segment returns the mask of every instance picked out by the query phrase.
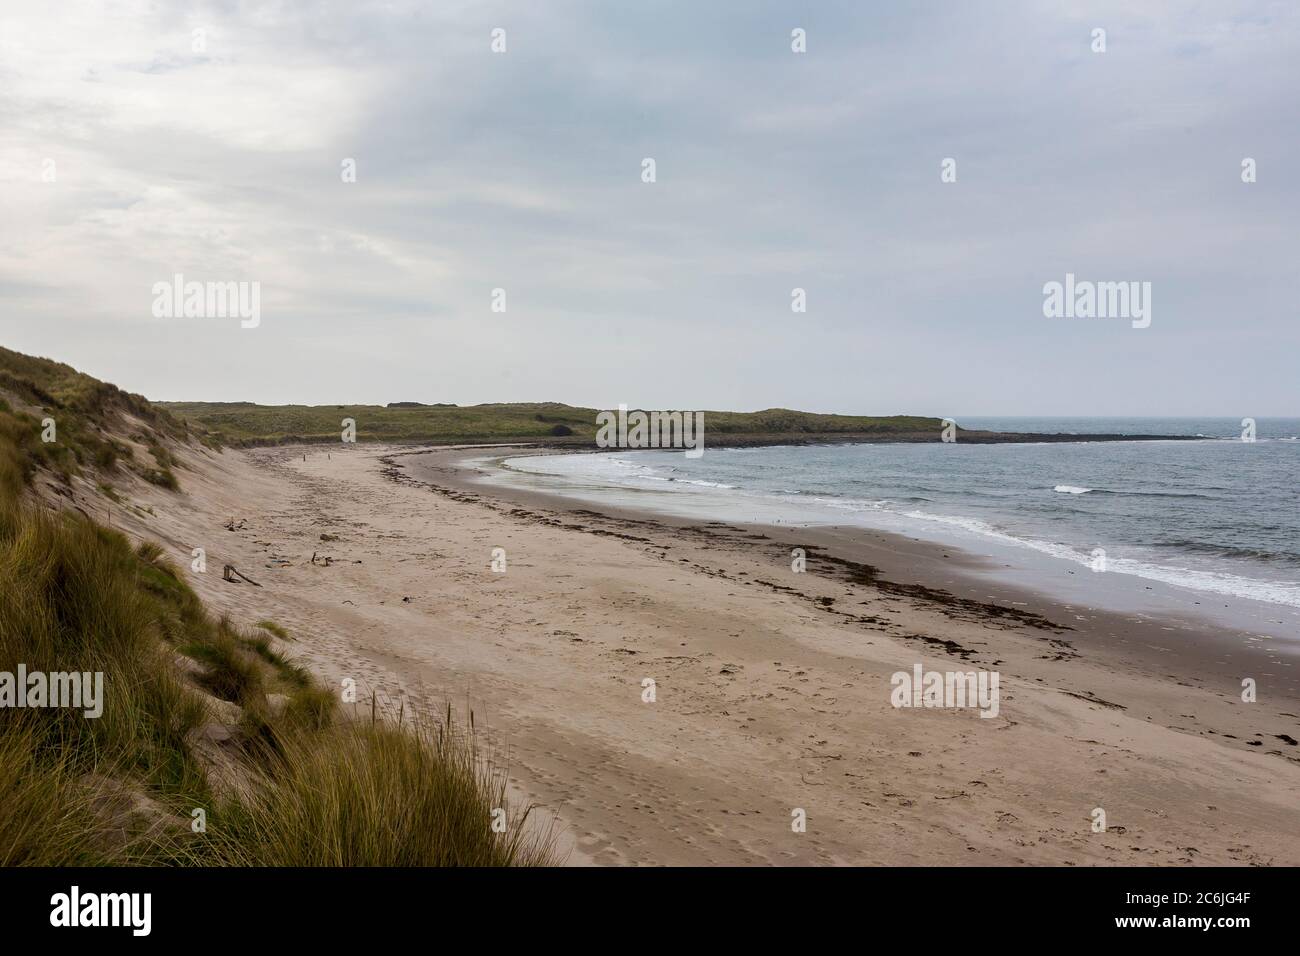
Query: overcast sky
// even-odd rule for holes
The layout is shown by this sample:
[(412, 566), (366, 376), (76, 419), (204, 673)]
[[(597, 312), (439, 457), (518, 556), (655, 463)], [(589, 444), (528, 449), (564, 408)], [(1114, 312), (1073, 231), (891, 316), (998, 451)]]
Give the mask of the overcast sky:
[[(154, 399), (327, 403), (561, 401), (580, 405), (936, 414), (1300, 415), (1300, 192), (1300, 6), (1287, 2), (663, 2), (105, 3), (0, 1), (0, 345), (56, 358)], [(1044, 318), (1044, 283), (1078, 278), (1152, 283), (1151, 326), (1137, 330), (1125, 319)], [(232, 318), (155, 318), (152, 286), (178, 273), (188, 280), (260, 282), (261, 326), (247, 330)], [(807, 313), (791, 312), (793, 288), (806, 289)], [(957, 182), (941, 183), (941, 162), (956, 159)], [(1241, 182), (1245, 157), (1256, 160), (1258, 182)], [(791, 51), (793, 29), (806, 30), (807, 53)], [(340, 164), (355, 158), (358, 181), (344, 183)], [(506, 53), (491, 51), (493, 28), (505, 29)], [(642, 182), (643, 158), (655, 159), (657, 182)], [(506, 289), (506, 312), (491, 311), (494, 288)], [(1093, 29), (1105, 29), (1106, 52), (1094, 52)]]

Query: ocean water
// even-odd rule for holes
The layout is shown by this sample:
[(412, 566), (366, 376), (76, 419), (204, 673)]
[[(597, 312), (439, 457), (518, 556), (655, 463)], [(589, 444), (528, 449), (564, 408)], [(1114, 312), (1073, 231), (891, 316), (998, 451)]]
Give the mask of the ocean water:
[(1300, 616), (1300, 419), (1257, 418), (1255, 442), (1241, 441), (1242, 419), (971, 418), (957, 420), (965, 428), (1020, 432), (1129, 433), (1204, 436), (1198, 441), (981, 445), (957, 443), (811, 446), (736, 449), (708, 448), (702, 458), (690, 459), (678, 451), (622, 451), (585, 455), (541, 455), (498, 461), (498, 479), (582, 498), (630, 505), (691, 517), (778, 522), (791, 525), (852, 524), (895, 532), (997, 558), (1006, 566), (1100, 569), (1135, 584), (1157, 582), (1185, 606), (1227, 607), (1238, 624), (1243, 600), (1257, 606), (1252, 621), (1293, 625)]

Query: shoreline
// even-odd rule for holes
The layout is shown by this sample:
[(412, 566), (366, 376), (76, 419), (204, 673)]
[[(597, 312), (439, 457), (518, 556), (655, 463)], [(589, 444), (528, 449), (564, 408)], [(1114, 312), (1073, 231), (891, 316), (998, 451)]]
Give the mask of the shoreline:
[[(420, 481), (523, 506), (576, 515), (590, 522), (604, 516), (613, 526), (676, 530), (712, 527), (716, 537), (762, 536), (775, 566), (795, 547), (806, 548), (810, 575), (820, 571), (837, 580), (886, 587), (892, 594), (946, 606), (954, 616), (1021, 621), (1045, 634), (1056, 634), (1062, 646), (1056, 653), (1074, 654), (1068, 632), (1088, 631), (1091, 651), (1101, 650), (1156, 673), (1174, 670), (1180, 678), (1201, 680), (1213, 673), (1227, 686), (1240, 685), (1240, 675), (1276, 672), (1279, 655), (1296, 663), (1288, 672), (1278, 673), (1273, 688), (1300, 712), (1300, 645), (1281, 641), (1266, 647), (1249, 631), (1225, 628), (1209, 620), (1096, 608), (1065, 600), (997, 576), (997, 562), (955, 547), (881, 530), (835, 525), (795, 528), (754, 521), (709, 521), (578, 499), (558, 492), (535, 491), (475, 480), (480, 470), (466, 464), (474, 450), (457, 448), (401, 452), (384, 457), (386, 465), (401, 457), (437, 457), (436, 476), (422, 473), (423, 463), (411, 462), (410, 475)], [(1177, 632), (1178, 649), (1167, 647), (1171, 629)]]
[[(530, 489), (564, 500), (583, 500), (605, 509), (620, 509), (657, 518), (687, 518), (796, 529), (835, 527), (847, 535), (878, 532), (899, 540), (920, 541), (964, 557), (968, 564), (979, 564), (981, 587), (1011, 584), (1069, 607), (1102, 608), (1137, 617), (1177, 621), (1179, 625), (1246, 633), (1300, 652), (1300, 606), (1269, 596), (1282, 579), (1256, 578), (1247, 570), (1228, 567), (1189, 569), (1149, 556), (1109, 568), (1110, 574), (1096, 574), (1080, 548), (1057, 538), (1011, 531), (993, 533), (988, 517), (934, 516), (934, 520), (893, 510), (879, 512), (863, 511), (850, 519), (823, 506), (821, 497), (792, 498), (761, 491), (744, 494), (727, 485), (689, 495), (667, 492), (668, 486), (638, 487), (579, 472), (540, 470), (509, 464), (507, 460), (560, 457), (564, 451), (517, 447), (512, 455), (476, 456), (492, 465), (481, 470), (483, 480), (497, 488)], [(623, 449), (616, 454), (626, 458), (655, 451)], [(1209, 581), (1186, 580), (1183, 575), (1201, 576)], [(686, 486), (711, 483), (686, 479)], [(1236, 583), (1238, 588), (1222, 586), (1225, 579)]]

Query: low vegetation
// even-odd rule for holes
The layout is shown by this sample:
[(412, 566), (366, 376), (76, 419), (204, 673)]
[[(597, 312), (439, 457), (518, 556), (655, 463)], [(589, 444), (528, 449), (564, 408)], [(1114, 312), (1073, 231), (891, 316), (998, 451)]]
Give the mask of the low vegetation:
[[(182, 403), (162, 403), (170, 412), (208, 430), (226, 443), (239, 445), (339, 441), (344, 418), (356, 421), (357, 441), (452, 443), (487, 443), (518, 440), (550, 441), (559, 444), (593, 444), (598, 430), (596, 416), (600, 410), (553, 403), (492, 404), (462, 407), (443, 405), (397, 405), (265, 406), (248, 403)], [(936, 441), (942, 427), (939, 419), (911, 416), (873, 417), (817, 414), (780, 409), (753, 412), (703, 412), (708, 438), (716, 444), (734, 440), (800, 440), (845, 436), (880, 437), (918, 435)]]
[[(125, 468), (152, 483), (175, 491), (180, 487), (166, 442), (200, 440), (214, 446), (216, 439), (204, 429), (193, 429), (190, 425), (138, 395), (131, 394), (79, 372), (66, 365), (0, 348), (0, 434), (11, 448), (25, 480), (42, 468), (63, 485), (70, 484), (72, 477), (90, 469), (107, 478)], [(132, 442), (153, 453), (153, 465), (137, 458)]]

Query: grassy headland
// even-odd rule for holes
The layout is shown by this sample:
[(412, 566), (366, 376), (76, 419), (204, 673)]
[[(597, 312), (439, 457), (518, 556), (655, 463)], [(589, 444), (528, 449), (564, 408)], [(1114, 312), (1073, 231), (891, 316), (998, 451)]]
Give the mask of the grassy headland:
[[(557, 446), (594, 447), (599, 428), (596, 415), (605, 410), (554, 403), (513, 403), (466, 406), (401, 402), (384, 405), (269, 406), (243, 402), (163, 402), (158, 405), (210, 439), (237, 446), (339, 442), (345, 418), (355, 423), (356, 441), (422, 444), (484, 444), (526, 442)], [(822, 414), (775, 408), (752, 412), (702, 411), (708, 447), (848, 443), (927, 443), (943, 441), (946, 419), (903, 415), (881, 416)], [(994, 432), (966, 429), (957, 424), (950, 436), (963, 443), (1165, 440), (1188, 437), (1157, 435)]]
[[(467, 406), (402, 404), (390, 405), (265, 406), (249, 403), (160, 402), (172, 414), (217, 433), (227, 443), (238, 445), (339, 441), (343, 418), (356, 421), (357, 441), (428, 443), (491, 443), (524, 440), (591, 446), (598, 431), (596, 416), (600, 410), (553, 403), (516, 403)], [(752, 412), (704, 411), (709, 444), (760, 443), (767, 441), (846, 440), (855, 436), (863, 438), (938, 441), (942, 424), (940, 419), (912, 416), (877, 417), (818, 414), (781, 409)]]

